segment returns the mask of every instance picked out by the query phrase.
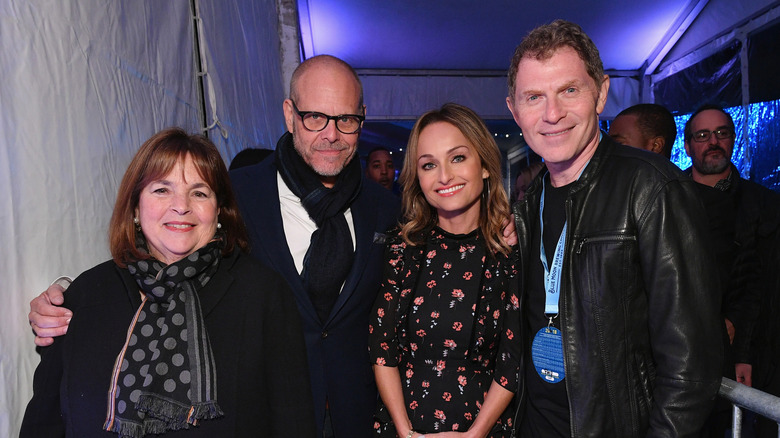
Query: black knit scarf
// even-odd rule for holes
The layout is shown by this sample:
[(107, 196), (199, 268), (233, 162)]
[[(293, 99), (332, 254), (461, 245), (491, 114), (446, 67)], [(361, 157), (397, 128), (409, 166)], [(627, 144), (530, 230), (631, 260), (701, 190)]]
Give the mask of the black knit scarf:
[(353, 263), (354, 253), (352, 240), (348, 225), (343, 213), (352, 203), (358, 195), (361, 185), (361, 171), (359, 161), (353, 158), (339, 174), (333, 187), (329, 189), (323, 185), (318, 174), (307, 164), (294, 148), (292, 135), (288, 132), (281, 137), (276, 148), (275, 163), (285, 183), (295, 195), (301, 199), (302, 204), (312, 220), (316, 223), (317, 229), (312, 235), (310, 245), (304, 260), (301, 276), (305, 287), (322, 323), (327, 319)]
[[(103, 428), (108, 431), (117, 433), (122, 437), (142, 437), (148, 434), (159, 434), (171, 430), (187, 429), (201, 420), (211, 419), (224, 415), (217, 403), (217, 388), (215, 364), (202, 315), (198, 292), (216, 272), (221, 257), (222, 239), (217, 238), (181, 260), (166, 266), (154, 259), (141, 260), (128, 264), (127, 268), (134, 277), (145, 296), (128, 329), (126, 342), (115, 363), (109, 394), (107, 418)], [(139, 231), (137, 238), (138, 247), (147, 252), (145, 240)]]

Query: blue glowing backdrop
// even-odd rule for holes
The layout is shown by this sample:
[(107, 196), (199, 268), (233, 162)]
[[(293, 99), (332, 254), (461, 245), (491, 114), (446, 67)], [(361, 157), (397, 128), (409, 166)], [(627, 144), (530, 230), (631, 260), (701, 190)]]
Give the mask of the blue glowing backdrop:
[[(748, 117), (746, 118), (742, 107), (725, 108), (732, 117), (735, 125), (735, 144), (732, 157), (732, 161), (739, 170), (742, 177), (749, 179), (775, 191), (780, 191), (780, 119), (778, 115), (779, 100), (768, 102), (762, 102), (751, 104), (747, 107)], [(672, 152), (671, 160), (682, 169), (686, 169), (691, 166), (691, 160), (685, 152), (683, 134), (685, 124), (690, 117), (690, 114), (676, 116), (675, 120), (678, 132)]]

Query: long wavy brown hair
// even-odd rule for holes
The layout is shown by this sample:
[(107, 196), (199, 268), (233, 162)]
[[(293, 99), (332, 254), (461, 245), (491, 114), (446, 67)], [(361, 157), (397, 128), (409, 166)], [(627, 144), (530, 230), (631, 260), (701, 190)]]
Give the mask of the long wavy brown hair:
[(502, 238), (503, 223), (510, 215), (509, 201), (502, 184), (501, 159), (500, 152), (486, 125), (476, 113), (467, 107), (453, 103), (447, 103), (439, 109), (427, 112), (418, 119), (411, 132), (399, 181), (402, 187), (403, 222), (400, 235), (408, 245), (421, 245), (423, 238), (422, 231), (437, 224), (438, 218), (436, 210), (427, 201), (422, 192), (417, 175), (417, 160), (419, 136), (426, 127), (437, 122), (446, 122), (457, 128), (468, 141), (479, 158), (483, 169), (489, 173), (480, 203), (479, 229), (484, 237), (488, 248), (492, 251), (507, 254), (510, 250)]

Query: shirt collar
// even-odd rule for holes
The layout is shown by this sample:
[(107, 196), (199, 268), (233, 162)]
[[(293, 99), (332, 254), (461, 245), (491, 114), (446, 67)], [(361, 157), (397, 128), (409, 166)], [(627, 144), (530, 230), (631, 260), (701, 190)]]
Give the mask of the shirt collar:
[(731, 188), (733, 181), (734, 175), (734, 171), (732, 166), (727, 177), (718, 181), (714, 186), (714, 188), (723, 192), (727, 191)]

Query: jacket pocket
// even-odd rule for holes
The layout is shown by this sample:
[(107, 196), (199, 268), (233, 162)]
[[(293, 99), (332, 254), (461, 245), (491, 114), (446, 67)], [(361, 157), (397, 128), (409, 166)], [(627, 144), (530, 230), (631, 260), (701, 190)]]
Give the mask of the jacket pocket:
[(589, 235), (575, 240), (575, 255), (572, 259), (572, 279), (581, 299), (594, 307), (604, 310), (615, 310), (623, 301), (633, 298), (641, 289), (641, 270), (639, 262), (637, 240), (635, 235), (622, 233)]

